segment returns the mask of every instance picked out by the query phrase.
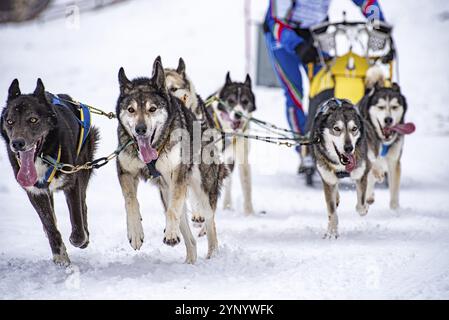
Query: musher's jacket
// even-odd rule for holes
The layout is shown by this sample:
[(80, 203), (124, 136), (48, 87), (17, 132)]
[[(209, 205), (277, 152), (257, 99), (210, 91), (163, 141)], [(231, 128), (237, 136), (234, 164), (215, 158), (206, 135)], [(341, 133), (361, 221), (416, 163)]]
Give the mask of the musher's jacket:
[[(276, 40), (289, 52), (294, 53), (296, 47), (305, 40), (295, 32), (295, 29), (307, 29), (326, 20), (328, 16), (328, 12), (331, 0), (270, 0), (269, 8), (265, 20), (266, 31), (272, 32)], [(355, 4), (359, 6), (365, 17), (375, 20), (385, 21), (383, 13), (377, 0), (352, 0)]]

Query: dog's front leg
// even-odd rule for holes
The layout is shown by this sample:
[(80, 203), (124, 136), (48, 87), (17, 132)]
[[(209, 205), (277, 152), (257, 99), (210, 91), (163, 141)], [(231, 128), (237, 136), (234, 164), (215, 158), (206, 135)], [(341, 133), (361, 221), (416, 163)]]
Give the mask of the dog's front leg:
[(35, 194), (27, 192), (28, 197), (31, 203), (38, 214), (44, 228), (44, 230), (48, 238), (49, 242), (53, 255), (53, 261), (59, 265), (66, 266), (70, 264), (70, 261), (65, 248), (61, 235), (57, 229), (52, 206), (50, 196), (48, 193), (43, 193)]
[(366, 200), (367, 194), (368, 178), (369, 172), (365, 172), (365, 173), (360, 179), (356, 181), (357, 199), (356, 211), (361, 215), (359, 216), (365, 216), (368, 212), (369, 207)]
[(388, 162), (388, 177), (390, 193), (390, 207), (393, 211), (399, 208), (399, 194), (401, 174), (401, 164), (400, 159), (390, 160)]
[(82, 207), (81, 198), (81, 192), (79, 182), (77, 179), (73, 187), (64, 190), (64, 192), (69, 210), (72, 227), (72, 232), (70, 237), (70, 241), (72, 245), (79, 248), (86, 248), (89, 240), (84, 224), (83, 213), (84, 207)]
[(252, 201), (252, 192), (251, 173), (251, 169), (249, 164), (241, 164), (239, 170), (241, 183), (243, 192), (244, 204), (244, 214), (246, 215), (250, 215), (254, 213), (254, 211)]
[(182, 214), (180, 222), (180, 230), (184, 240), (186, 248), (186, 258), (185, 262), (188, 264), (193, 264), (197, 261), (197, 256), (196, 241), (191, 232), (187, 218), (186, 206), (184, 205), (183, 207)]
[(366, 198), (367, 204), (372, 205), (375, 201), (375, 194), (374, 190), (375, 188), (376, 178), (374, 175), (373, 170), (372, 168), (368, 174), (367, 181)]
[(338, 238), (339, 234), (338, 233), (338, 217), (336, 212), (337, 204), (338, 192), (338, 188), (337, 184), (333, 185), (329, 184), (323, 180), (323, 187), (327, 206), (328, 216), (328, 228), (327, 232), (323, 238)]
[(182, 211), (183, 207), (185, 204), (187, 189), (187, 185), (185, 181), (180, 183), (176, 183), (176, 178), (169, 182), (169, 199), (168, 208), (166, 211), (166, 222), (165, 235), (163, 241), (166, 244), (170, 246), (176, 246), (180, 241), (180, 220), (183, 212)]
[(143, 244), (144, 238), (144, 234), (141, 219), (139, 203), (137, 199), (137, 188), (139, 180), (138, 177), (128, 173), (120, 173), (119, 176), (119, 180), (121, 187), (123, 196), (125, 201), (125, 205), (127, 216), (127, 234), (129, 242), (131, 246), (134, 250), (139, 250)]
[(239, 168), (239, 174), (243, 192), (244, 204), (244, 211), (245, 215), (249, 215), (254, 213), (252, 201), (252, 191), (251, 174), (251, 170), (249, 162), (249, 141), (245, 139), (239, 139), (237, 146), (237, 153)]
[(229, 176), (225, 178), (223, 183), (224, 185), (224, 194), (223, 209), (228, 210), (232, 210), (232, 171), (231, 174)]

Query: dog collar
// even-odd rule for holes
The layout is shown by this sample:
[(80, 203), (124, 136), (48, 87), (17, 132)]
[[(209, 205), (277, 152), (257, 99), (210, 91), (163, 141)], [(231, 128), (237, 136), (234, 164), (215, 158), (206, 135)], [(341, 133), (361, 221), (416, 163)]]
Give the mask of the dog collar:
[(338, 179), (341, 179), (350, 177), (350, 173), (346, 171), (339, 171), (334, 174), (336, 175)]
[(381, 152), (380, 153), (381, 157), (385, 157), (388, 153), (391, 147), (391, 145), (382, 144)]

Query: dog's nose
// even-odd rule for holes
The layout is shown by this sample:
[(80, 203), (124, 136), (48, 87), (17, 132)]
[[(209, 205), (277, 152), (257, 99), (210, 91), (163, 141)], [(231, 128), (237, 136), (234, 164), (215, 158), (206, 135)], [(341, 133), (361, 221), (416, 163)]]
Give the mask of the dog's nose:
[(24, 151), (24, 150), (26, 143), (24, 139), (16, 139), (11, 142), (12, 148), (16, 151)]
[(383, 120), (385, 121), (385, 125), (389, 126), (392, 125), (393, 121), (393, 118), (391, 117), (387, 117)]
[(242, 114), (240, 112), (236, 112), (234, 115), (234, 116), (236, 120), (240, 120), (242, 118)]
[(345, 152), (349, 154), (350, 152), (351, 154), (354, 149), (354, 146), (353, 148), (352, 144), (345, 144), (344, 149)]
[(137, 134), (140, 135), (145, 135), (147, 131), (147, 128), (145, 124), (138, 124), (135, 129)]

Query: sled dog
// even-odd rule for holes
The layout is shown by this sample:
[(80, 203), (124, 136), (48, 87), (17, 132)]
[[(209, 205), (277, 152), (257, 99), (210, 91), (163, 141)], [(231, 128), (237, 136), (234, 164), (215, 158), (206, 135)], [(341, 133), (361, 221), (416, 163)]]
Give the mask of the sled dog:
[(395, 209), (399, 208), (399, 195), (401, 172), (401, 159), (404, 143), (404, 135), (414, 133), (415, 127), (413, 123), (403, 123), (407, 109), (407, 104), (406, 99), (402, 93), (398, 84), (393, 83), (391, 87), (386, 87), (384, 75), (379, 67), (373, 67), (368, 70), (366, 81), (367, 92), (363, 99), (359, 102), (358, 107), (366, 123), (366, 130), (368, 141), (368, 156), (373, 165), (368, 177), (367, 200), (370, 205), (375, 202), (374, 192), (374, 187), (376, 182), (382, 182), (387, 172), (390, 192), (390, 208)]
[[(247, 75), (244, 83), (232, 81), (228, 71), (224, 86), (206, 100), (210, 100), (213, 97), (218, 98), (207, 110), (210, 116), (213, 120), (216, 128), (225, 132), (234, 133), (247, 133), (249, 129), (249, 119), (256, 109), (255, 96), (252, 89), (251, 77)], [(225, 161), (232, 173), (236, 163), (238, 165), (240, 174), (240, 179), (243, 191), (243, 206), (244, 214), (249, 215), (254, 213), (252, 198), (251, 170), (248, 158), (249, 150), (249, 144), (248, 140), (240, 137), (233, 138), (224, 140), (220, 149), (223, 150)], [(232, 182), (232, 177), (230, 174), (224, 182), (225, 192), (223, 206), (226, 209), (233, 209), (231, 192)]]
[(73, 104), (73, 100), (67, 95), (53, 95), (45, 91), (44, 85), (41, 79), (37, 79), (37, 85), (33, 94), (22, 94), (16, 78), (10, 86), (6, 106), (2, 112), (0, 122), (1, 134), (6, 143), (8, 156), (15, 176), (21, 187), (25, 190), (32, 205), (38, 214), (50, 244), (54, 263), (61, 265), (69, 265), (70, 261), (60, 233), (57, 229), (55, 211), (53, 200), (53, 193), (57, 191), (63, 191), (68, 205), (72, 229), (70, 241), (73, 246), (84, 249), (88, 246), (89, 237), (87, 218), (86, 192), (92, 171), (83, 170), (72, 174), (65, 174), (56, 169), (56, 164), (63, 164), (79, 165), (93, 160), (97, 142), (99, 138), (97, 129), (90, 126), (90, 112), (85, 106), (79, 107)]
[[(125, 201), (127, 216), (128, 237), (132, 247), (136, 250), (141, 247), (144, 237), (137, 194), (137, 188), (140, 179), (153, 181), (159, 188), (165, 210), (166, 222), (163, 243), (173, 246), (179, 243), (181, 234), (185, 242), (187, 254), (186, 263), (195, 263), (197, 257), (195, 240), (192, 235), (186, 216), (186, 202), (187, 196), (205, 219), (208, 242), (208, 259), (218, 247), (214, 217), (221, 184), (227, 173), (226, 167), (219, 163), (197, 163), (192, 160), (206, 149), (207, 145), (202, 142), (198, 151), (192, 147), (195, 116), (184, 104), (169, 91), (166, 85), (166, 78), (160, 56), (153, 63), (153, 74), (151, 78), (137, 78), (131, 81), (127, 77), (122, 67), (119, 72), (120, 95), (117, 102), (116, 111), (119, 122), (118, 129), (119, 145), (128, 145), (118, 157), (117, 164), (118, 176)], [(179, 132), (188, 134), (180, 139), (173, 138)]]
[(313, 145), (313, 151), (316, 162), (317, 169), (322, 179), (325, 198), (328, 214), (328, 229), (325, 237), (332, 238), (332, 237), (338, 238), (338, 222), (337, 209), (339, 205), (340, 199), (338, 188), (340, 178), (348, 177), (356, 182), (357, 196), (357, 201), (356, 210), (362, 217), (368, 213), (368, 205), (365, 197), (366, 195), (368, 173), (371, 167), (367, 152), (367, 142), (363, 120), (357, 109), (349, 101), (336, 99), (333, 98), (323, 103), (315, 116), (312, 126), (311, 134), (313, 138), (317, 143)]

